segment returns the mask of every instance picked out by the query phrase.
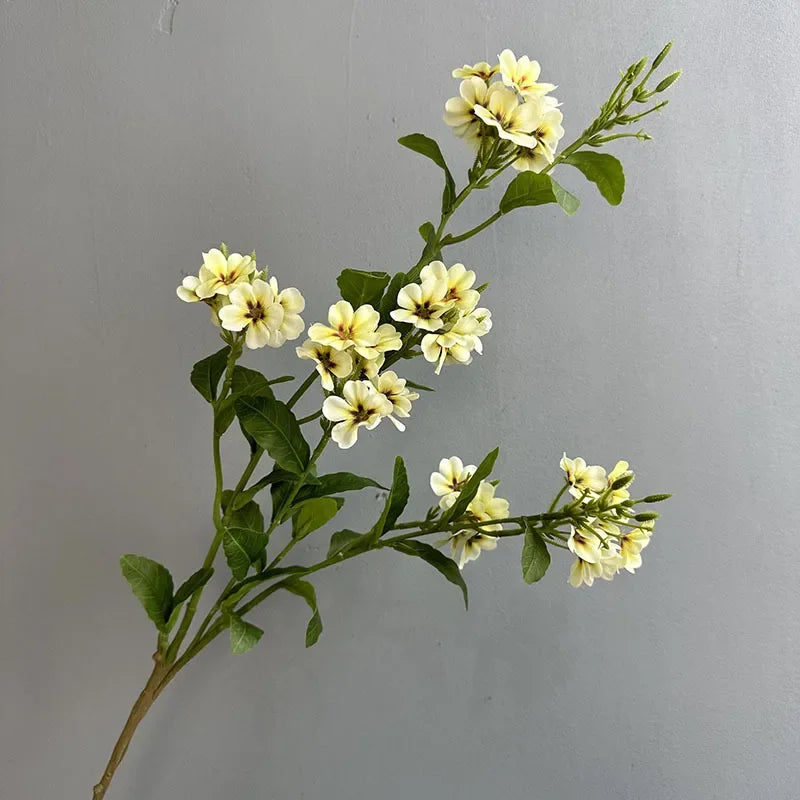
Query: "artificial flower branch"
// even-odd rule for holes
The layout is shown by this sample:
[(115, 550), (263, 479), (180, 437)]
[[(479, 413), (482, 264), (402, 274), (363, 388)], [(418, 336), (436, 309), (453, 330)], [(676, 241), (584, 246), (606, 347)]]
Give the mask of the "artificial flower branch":
[[(482, 62), (452, 71), (460, 81), (459, 94), (445, 103), (444, 122), (476, 152), (460, 192), (437, 142), (419, 132), (399, 139), (402, 145), (430, 159), (445, 174), (439, 222), (425, 222), (418, 229), (425, 243), (420, 258), (408, 271), (390, 273), (345, 269), (336, 280), (342, 298), (329, 307), (327, 321), (311, 325), (297, 355), (315, 366), (284, 403), (278, 398), (279, 386), (294, 376), (269, 377), (240, 363), (245, 350), (280, 347), (303, 334), (305, 299), (297, 288), (284, 288), (256, 264), (256, 256), (229, 252), (224, 244), (205, 253), (198, 275), (188, 275), (176, 291), (182, 301), (207, 305), (225, 347), (194, 365), (190, 382), (211, 407), (214, 492), (211, 513), (213, 537), (200, 568), (176, 589), (167, 567), (137, 554), (121, 557), (122, 572), (158, 633), (153, 669), (122, 730), (92, 798), (102, 800), (136, 730), (150, 707), (176, 674), (222, 633), (228, 630), (232, 653), (248, 652), (264, 633), (246, 617), (274, 593), (284, 590), (303, 598), (311, 610), (305, 645), (314, 645), (323, 628), (311, 575), (369, 552), (390, 550), (428, 563), (468, 598), (462, 568), (509, 537), (522, 537), (521, 569), (525, 583), (540, 581), (550, 565), (551, 547), (575, 555), (567, 581), (577, 587), (637, 570), (659, 514), (638, 507), (667, 499), (667, 494), (631, 499), (628, 488), (635, 477), (624, 460), (610, 470), (564, 455), (560, 463), (564, 480), (545, 513), (511, 515), (509, 501), (495, 494), (499, 481), (491, 477), (499, 450), (494, 449), (476, 467), (455, 456), (441, 459), (429, 482), (436, 501), (422, 520), (400, 521), (410, 497), (404, 460), (396, 458), (389, 487), (370, 477), (344, 472), (318, 474), (318, 462), (331, 441), (344, 450), (386, 420), (402, 432), (421, 393), (434, 390), (398, 375), (394, 368), (421, 355), (438, 376), (446, 365), (470, 365), (492, 327), (491, 311), (479, 305), (488, 282), (478, 286), (475, 272), (459, 263), (448, 266), (441, 260), (443, 248), (468, 240), (516, 208), (554, 203), (569, 215), (577, 211), (579, 200), (549, 175), (556, 166), (566, 164), (579, 170), (612, 206), (620, 203), (626, 182), (618, 159), (593, 151), (618, 138), (650, 139), (646, 133), (611, 133), (663, 108), (663, 100), (638, 113), (627, 113), (633, 103), (646, 104), (674, 83), (680, 73), (673, 73), (649, 90), (647, 82), (670, 50), (668, 44), (645, 73), (647, 58), (627, 68), (592, 124), (558, 154), (563, 118), (551, 84), (539, 81), (539, 63), (504, 50), (495, 65)], [(385, 492), (381, 514), (369, 531), (335, 530), (325, 558), (311, 565), (282, 565), (301, 540), (327, 526), (341, 508), (345, 494), (369, 488)], [(473, 191), (489, 189), (510, 167), (519, 173), (506, 187), (496, 211), (480, 224), (460, 234), (447, 234), (449, 221)], [(227, 489), (219, 443), (236, 420), (249, 449), (249, 459), (232, 489)], [(222, 552), (231, 575), (190, 638), (204, 592)], [(304, 416), (295, 416), (297, 403), (316, 386), (323, 400)], [(302, 427), (318, 420), (321, 432), (312, 449)], [(255, 497), (269, 488), (272, 512), (268, 521)], [(274, 537), (285, 523), (291, 523), (288, 538), (273, 556)], [(266, 455), (274, 466), (260, 479), (252, 478)]]

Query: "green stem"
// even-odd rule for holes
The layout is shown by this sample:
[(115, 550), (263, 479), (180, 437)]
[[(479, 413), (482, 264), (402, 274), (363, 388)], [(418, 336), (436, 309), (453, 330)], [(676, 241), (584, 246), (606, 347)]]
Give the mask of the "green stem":
[(312, 421), (321, 417), (322, 415), (322, 411), (321, 409), (309, 415), (298, 420), (298, 424), (302, 425)]
[(441, 243), (442, 247), (449, 246), (466, 240), (477, 234), (498, 220), (504, 213), (499, 210), (478, 225), (462, 234), (454, 236), (450, 235), (446, 236)]
[(291, 397), (287, 403), (288, 408), (292, 408), (307, 390), (314, 382), (318, 375), (315, 368), (300, 386)]

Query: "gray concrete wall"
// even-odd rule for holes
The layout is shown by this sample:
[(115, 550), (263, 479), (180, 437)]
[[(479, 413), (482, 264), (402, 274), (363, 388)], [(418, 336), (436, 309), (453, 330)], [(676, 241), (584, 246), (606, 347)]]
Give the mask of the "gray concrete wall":
[[(0, 796), (5, 800), (86, 798), (148, 669), (152, 630), (118, 573), (117, 557), (128, 550), (152, 555), (183, 576), (201, 560), (209, 535), (208, 409), (187, 384), (190, 364), (218, 345), (203, 312), (178, 303), (173, 287), (220, 238), (258, 257), (308, 297), (307, 323), (324, 315), (342, 266), (396, 270), (417, 260), (417, 226), (436, 212), (440, 175), (393, 140), (418, 129), (438, 137), (453, 163), (465, 168), (468, 156), (439, 119), (455, 66), (511, 48), (539, 59), (563, 103), (568, 138), (582, 130), (623, 65), (675, 38), (672, 63), (686, 70), (667, 112), (648, 126), (656, 141), (616, 148), (629, 176), (625, 203), (612, 210), (576, 172), (561, 177), (584, 201), (574, 219), (554, 207), (516, 212), (480, 239), (449, 251), (493, 283), (486, 299), (497, 321), (483, 360), (443, 374), (438, 395), (420, 399), (407, 435), (383, 427), (346, 455), (327, 454), (323, 465), (389, 474), (391, 457), (401, 453), (411, 469), (415, 509), (428, 506), (427, 475), (443, 454), (477, 459), (499, 442), (503, 489), (515, 510), (540, 510), (558, 483), (562, 449), (601, 463), (630, 459), (642, 491), (675, 491), (640, 573), (581, 592), (566, 586), (566, 558), (535, 588), (521, 583), (516, 541), (468, 567), (473, 608), (466, 614), (456, 590), (423, 565), (381, 553), (322, 574), (317, 582), (325, 630), (316, 648), (303, 650), (304, 607), (294, 596), (281, 597), (256, 617), (266, 632), (258, 651), (233, 658), (220, 640), (166, 692), (135, 740), (109, 798), (370, 800), (520, 798), (788, 800), (799, 796), (797, 553), (798, 323), (798, 10), (794, 3), (715, 0), (585, 2), (328, 0), (325, 4), (180, 0), (171, 30), (160, 0), (8, 0), (0, 4), (0, 344), (2, 375)], [(296, 366), (292, 351), (256, 353), (249, 362), (277, 374)], [(365, 525), (378, 506), (367, 492), (359, 509), (351, 498), (345, 521)], [(482, 220), (497, 200), (486, 196), (467, 208), (456, 228)], [(428, 365), (414, 361), (411, 377), (428, 379)], [(230, 447), (225, 465), (237, 468), (242, 454)]]

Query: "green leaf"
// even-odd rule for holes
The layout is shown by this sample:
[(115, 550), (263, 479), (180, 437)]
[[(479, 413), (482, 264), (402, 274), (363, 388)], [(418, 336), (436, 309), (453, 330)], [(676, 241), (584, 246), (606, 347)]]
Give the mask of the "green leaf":
[(570, 164), (580, 170), (587, 179), (595, 184), (603, 197), (612, 205), (617, 205), (621, 202), (625, 187), (625, 178), (623, 168), (619, 160), (609, 154), (579, 151), (564, 159), (564, 163)]
[(305, 647), (311, 647), (318, 640), (322, 630), (322, 622), (318, 610), (315, 590), (312, 584), (307, 581), (296, 578), (289, 578), (282, 582), (282, 587), (291, 592), (305, 599), (307, 603), (312, 611), (312, 616), (307, 625)]
[(298, 500), (303, 500), (315, 497), (321, 497), (348, 491), (355, 491), (371, 487), (389, 491), (388, 489), (372, 479), (347, 472), (337, 472), (319, 476), (316, 485), (304, 487), (298, 494)]
[(460, 570), (454, 561), (429, 544), (419, 541), (410, 539), (393, 543), (392, 548), (407, 555), (421, 558), (440, 572), (447, 580), (460, 588), (462, 592), (465, 605), (468, 609), (468, 590)]
[(401, 137), (398, 141), (401, 145), (430, 159), (440, 167), (445, 172), (445, 186), (442, 198), (442, 212), (445, 213), (451, 209), (456, 197), (454, 181), (437, 142), (421, 133), (415, 133)]
[[(243, 491), (239, 494), (234, 503), (234, 509), (239, 509), (251, 500), (257, 494), (265, 488), (270, 485), (281, 482), (290, 481), (295, 477), (294, 474), (280, 468), (276, 468)], [(307, 480), (312, 479), (312, 476), (308, 476)]]
[(351, 554), (356, 550), (362, 552), (369, 548), (370, 540), (369, 534), (363, 534), (347, 529), (335, 532), (331, 537), (327, 557), (329, 559), (335, 556), (342, 556)]
[(206, 584), (214, 574), (214, 569), (211, 567), (200, 569), (194, 573), (185, 581), (181, 585), (175, 593), (172, 605), (174, 609), (190, 598), (195, 592)]
[(160, 631), (165, 632), (172, 605), (173, 593), (173, 580), (167, 568), (155, 561), (145, 557), (132, 554), (126, 554), (121, 557), (120, 564), (123, 575), (130, 585), (134, 593), (149, 617)]
[(525, 206), (533, 206), (551, 203), (558, 203), (565, 212), (570, 215), (575, 213), (579, 205), (579, 201), (551, 178), (545, 174), (529, 172), (522, 172), (509, 184), (499, 206), (500, 211), (504, 214), (514, 209)]
[(223, 533), (222, 547), (228, 564), (234, 577), (238, 580), (245, 578), (250, 567), (265, 551), (269, 538), (264, 531), (264, 523), (263, 516), (257, 504), (252, 501), (233, 513)]
[(192, 369), (190, 377), (191, 383), (200, 394), (210, 403), (215, 400), (219, 381), (225, 371), (231, 347), (226, 346), (210, 356), (197, 362)]
[(236, 395), (228, 395), (217, 407), (214, 423), (215, 431), (217, 435), (222, 436), (230, 426), (235, 418), (235, 411), (234, 404), (236, 399)]
[(481, 482), (489, 476), (499, 453), (499, 448), (495, 448), (483, 460), (478, 466), (475, 472), (463, 487), (455, 503), (442, 514), (441, 522), (446, 523), (459, 518), (465, 513), (469, 504), (476, 495)]
[(236, 615), (230, 615), (230, 645), (231, 653), (236, 654), (241, 654), (249, 651), (257, 644), (263, 635), (264, 631), (258, 627), (245, 621)]
[(392, 528), (408, 502), (409, 496), (409, 487), (406, 469), (402, 458), (398, 456), (395, 460), (392, 486), (380, 517), (370, 532), (373, 541), (377, 540), (381, 535)]
[(531, 584), (540, 580), (548, 569), (551, 559), (549, 551), (545, 542), (538, 531), (530, 525), (526, 525), (521, 560), (523, 579), (526, 584)]
[(381, 320), (384, 322), (389, 322), (395, 325), (398, 330), (402, 329), (402, 323), (398, 323), (390, 318), (390, 311), (397, 309), (397, 296), (401, 288), (412, 281), (408, 280), (404, 272), (398, 272), (392, 278), (383, 296), (380, 306)]
[(554, 194), (556, 201), (565, 213), (571, 216), (577, 211), (580, 205), (579, 199), (561, 186), (554, 179), (550, 178)]
[(282, 402), (266, 397), (240, 397), (235, 404), (236, 412), (245, 431), (255, 440), (257, 444), (268, 452), (278, 466), (295, 474), (300, 474), (307, 467), (310, 457), (310, 448), (303, 436), (296, 418), (289, 408)]
[(430, 244), (433, 240), (435, 236), (436, 230), (434, 226), (431, 222), (427, 221), (420, 226), (418, 230), (423, 240), (426, 244)]
[(238, 396), (249, 396), (274, 398), (274, 394), (266, 377), (259, 371), (247, 368), (240, 365), (236, 365), (233, 370), (232, 376), (231, 389), (232, 394)]
[(299, 540), (326, 524), (338, 513), (340, 505), (335, 499), (328, 497), (321, 497), (308, 500), (302, 504), (293, 516), (292, 537)]
[(243, 528), (248, 528), (260, 532), (264, 530), (264, 519), (263, 514), (258, 504), (254, 501), (249, 501), (244, 504), (236, 508), (228, 517), (227, 521), (231, 526)]
[(191, 575), (177, 590), (173, 599), (169, 615), (166, 622), (165, 628), (165, 632), (170, 632), (178, 620), (182, 606), (196, 590), (205, 585), (214, 573), (213, 568), (202, 568)]
[(410, 380), (406, 379), (406, 386), (417, 390), (429, 392), (433, 392), (437, 390), (432, 388), (425, 385), (420, 384)]
[(383, 272), (373, 272), (351, 269), (344, 269), (336, 280), (343, 299), (351, 303), (354, 309), (365, 304), (378, 308), (384, 291), (390, 280), (390, 274)]

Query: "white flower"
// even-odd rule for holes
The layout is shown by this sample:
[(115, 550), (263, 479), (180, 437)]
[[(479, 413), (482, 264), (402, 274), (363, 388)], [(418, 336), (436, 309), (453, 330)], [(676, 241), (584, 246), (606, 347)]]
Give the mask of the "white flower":
[(579, 498), (585, 493), (600, 493), (606, 488), (607, 476), (604, 468), (600, 466), (588, 466), (583, 458), (569, 459), (565, 452), (560, 463), (561, 468), (566, 472), (566, 476), (570, 486), (569, 492), (574, 498)]
[(279, 291), (278, 284), (276, 278), (272, 277), (269, 282), (270, 287), (275, 297), (275, 301), (283, 308), (284, 315), (282, 323), (275, 333), (275, 341), (282, 345), (286, 340), (293, 340), (299, 337), (305, 326), (303, 321), (299, 314), (305, 309), (305, 300), (297, 288), (289, 288)]
[(620, 538), (619, 543), (619, 568), (624, 569), (630, 573), (634, 573), (637, 568), (642, 565), (641, 551), (650, 543), (651, 532), (645, 529), (636, 528), (631, 530)]
[[(470, 518), (477, 522), (489, 522), (493, 520), (501, 520), (509, 517), (509, 503), (506, 499), (495, 497), (495, 486), (487, 481), (482, 481), (476, 494), (467, 506), (466, 513)], [(445, 509), (450, 508), (457, 500), (458, 492), (444, 496), (440, 502), (440, 506)], [(502, 530), (502, 525), (498, 523), (482, 526), (481, 531)]]
[(397, 321), (410, 323), (420, 329), (431, 331), (437, 330), (443, 326), (442, 315), (452, 307), (452, 302), (447, 300), (448, 287), (446, 282), (438, 279), (427, 279), (420, 284), (412, 283), (402, 288), (398, 294), (397, 301), (399, 308), (392, 311), (390, 316)]
[(431, 333), (424, 336), (421, 342), (421, 347), (425, 360), (437, 364), (435, 373), (439, 375), (445, 362), (452, 363), (469, 364), (472, 360), (472, 350), (482, 353), (482, 345), (479, 338), (491, 327), (491, 322), (485, 309), (479, 309), (482, 313), (478, 315), (470, 314), (462, 316), (455, 321), (450, 328), (440, 333)]
[(451, 552), (451, 557), (457, 562), (459, 569), (463, 569), (466, 563), (476, 560), (482, 551), (497, 549), (497, 537), (473, 530), (462, 530), (453, 535), (450, 540)]
[[(482, 522), (507, 518), (509, 514), (509, 503), (506, 499), (495, 497), (495, 485), (486, 481), (482, 481), (475, 496), (467, 507), (467, 513), (477, 521)], [(503, 529), (501, 524), (483, 526), (482, 530), (486, 531)]]
[(467, 77), (467, 79), (461, 82), (459, 89), (460, 96), (448, 99), (445, 105), (444, 122), (452, 128), (455, 135), (466, 139), (470, 145), (476, 149), (480, 142), (484, 130), (482, 121), (475, 113), (475, 105), (486, 105), (489, 91), (486, 82), (479, 77)]
[(376, 332), (378, 336), (378, 340), (374, 347), (380, 354), (391, 351), (398, 350), (402, 347), (402, 339), (400, 334), (393, 325), (389, 323), (385, 323), (378, 326)]
[[(621, 459), (609, 473), (607, 479), (607, 485), (609, 489), (618, 479), (629, 475), (633, 477), (633, 473), (629, 468), (629, 463)], [(608, 499), (610, 505), (617, 505), (630, 498), (628, 487), (630, 483), (625, 486), (609, 492)]]
[(214, 248), (203, 254), (203, 264), (199, 272), (199, 282), (195, 289), (197, 296), (201, 299), (206, 299), (218, 294), (229, 295), (232, 289), (239, 285), (248, 283), (256, 265), (251, 256), (246, 256), (236, 253), (230, 254), (226, 257), (220, 250)]
[(471, 464), (465, 466), (459, 457), (454, 456), (440, 460), (438, 470), (432, 473), (430, 477), (430, 486), (435, 495), (440, 496), (440, 507), (445, 508), (452, 504), (446, 498), (450, 495), (456, 495), (460, 492), (464, 485), (476, 470), (476, 466)]
[(317, 364), (316, 369), (320, 376), (322, 387), (328, 391), (333, 391), (334, 387), (333, 377), (344, 378), (351, 374), (353, 367), (353, 361), (350, 353), (338, 351), (328, 346), (319, 344), (307, 339), (302, 346), (296, 348), (297, 355), (302, 359), (314, 360)]
[(520, 104), (516, 93), (499, 82), (490, 85), (487, 91), (487, 103), (475, 106), (474, 113), (486, 124), (494, 127), (501, 138), (523, 147), (535, 147), (536, 141), (530, 134), (536, 127), (540, 117), (539, 106), (535, 103), (524, 102)]
[(592, 563), (585, 561), (579, 557), (573, 563), (571, 567), (568, 580), (571, 585), (576, 588), (585, 585), (591, 587), (595, 579), (602, 574), (602, 567), (597, 563)]
[(381, 353), (374, 358), (368, 359), (357, 355), (354, 361), (354, 369), (353, 380), (372, 380), (377, 377), (385, 361), (385, 356)]
[(359, 428), (363, 426), (370, 430), (374, 429), (384, 416), (391, 414), (393, 405), (368, 381), (351, 381), (346, 383), (343, 389), (343, 397), (331, 396), (325, 399), (322, 410), (326, 419), (337, 423), (332, 430), (332, 439), (344, 450), (356, 443)]
[[(406, 380), (398, 377), (394, 371), (389, 370), (377, 376), (373, 383), (378, 392), (382, 394), (392, 404), (393, 414), (406, 419), (410, 416), (411, 402), (419, 398), (419, 394), (410, 390), (406, 385)], [(388, 417), (398, 430), (404, 431), (406, 426), (389, 413)]]
[(256, 349), (268, 345), (276, 347), (282, 342), (275, 336), (283, 321), (284, 311), (281, 305), (276, 302), (274, 294), (269, 284), (257, 278), (252, 284), (245, 283), (236, 286), (228, 295), (230, 304), (219, 309), (218, 314), (222, 327), (232, 331), (240, 331), (246, 328), (245, 342), (249, 348)]
[(530, 60), (526, 55), (517, 60), (511, 49), (505, 49), (498, 57), (500, 70), (504, 84), (515, 89), (524, 96), (543, 96), (557, 87), (553, 84), (537, 82), (541, 71), (539, 62)]
[(350, 303), (342, 300), (329, 307), (328, 319), (330, 327), (320, 323), (313, 324), (308, 331), (310, 338), (316, 342), (327, 345), (341, 351), (352, 347), (362, 356), (369, 359), (378, 356), (375, 347), (379, 339), (376, 329), (381, 315), (369, 304), (363, 305), (354, 311)]
[(499, 65), (492, 66), (485, 62), (479, 62), (471, 66), (467, 64), (460, 68), (457, 68), (452, 71), (452, 77), (464, 79), (475, 76), (481, 78), (485, 81), (489, 81), (492, 76), (498, 71)]
[(420, 275), (422, 280), (434, 279), (446, 282), (448, 291), (444, 299), (453, 302), (453, 307), (466, 311), (474, 309), (480, 298), (480, 293), (471, 288), (475, 282), (476, 278), (475, 272), (467, 269), (459, 262), (448, 269), (442, 261), (434, 261), (422, 268)]
[(572, 552), (585, 562), (595, 564), (601, 560), (601, 542), (599, 538), (593, 534), (588, 534), (571, 526), (571, 532), (567, 543), (570, 550)]
[(201, 298), (197, 296), (196, 290), (200, 283), (199, 277), (191, 275), (184, 278), (181, 285), (176, 290), (177, 296), (185, 302), (193, 303), (194, 302), (199, 302)]
[(597, 578), (609, 581), (618, 573), (620, 566), (620, 555), (617, 546), (613, 545), (606, 549), (602, 549), (597, 560), (593, 563), (578, 557), (571, 567), (568, 580), (571, 585), (577, 588), (584, 584), (591, 587)]
[[(543, 98), (538, 101), (540, 108), (539, 119), (531, 134), (536, 142), (535, 147), (521, 147), (517, 158), (512, 165), (517, 171), (526, 171), (539, 172), (554, 161), (556, 149), (560, 140), (564, 134), (564, 130), (561, 124), (563, 119), (562, 113), (552, 105), (548, 106), (545, 101), (553, 98)], [(528, 100), (529, 104), (535, 102)]]

